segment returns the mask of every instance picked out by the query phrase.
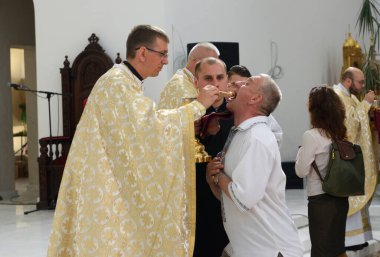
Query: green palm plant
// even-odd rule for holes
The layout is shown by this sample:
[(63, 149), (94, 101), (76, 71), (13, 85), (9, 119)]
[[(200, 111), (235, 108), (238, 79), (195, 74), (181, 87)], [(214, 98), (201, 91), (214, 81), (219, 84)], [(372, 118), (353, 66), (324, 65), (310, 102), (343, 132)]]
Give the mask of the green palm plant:
[(374, 0), (363, 0), (363, 2), (359, 15), (356, 25), (360, 26), (359, 27), (359, 33), (363, 36), (367, 33), (371, 34), (370, 35), (370, 36), (374, 35), (375, 31), (378, 31), (378, 24), (377, 20), (380, 14), (377, 8), (378, 3)]
[(356, 24), (359, 28), (359, 33), (363, 38), (367, 36), (370, 38), (370, 44), (362, 69), (365, 76), (366, 82), (366, 90), (374, 90), (378, 95), (379, 91), (380, 81), (379, 77), (380, 73), (379, 67), (375, 61), (375, 55), (376, 53), (375, 48), (376, 44), (378, 50), (380, 41), (379, 38), (380, 25), (379, 22), (380, 14), (376, 0), (364, 0), (361, 8), (359, 14)]

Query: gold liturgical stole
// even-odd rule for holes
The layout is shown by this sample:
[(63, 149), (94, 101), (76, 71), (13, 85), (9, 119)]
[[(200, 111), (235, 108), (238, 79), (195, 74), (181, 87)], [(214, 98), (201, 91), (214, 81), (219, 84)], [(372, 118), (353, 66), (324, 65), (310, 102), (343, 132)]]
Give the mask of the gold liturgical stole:
[(158, 109), (168, 109), (177, 108), (183, 105), (183, 98), (196, 98), (198, 95), (198, 91), (195, 87), (193, 79), (191, 73), (186, 69), (181, 69), (176, 72), (160, 94), (160, 99), (158, 105)]
[(363, 208), (373, 196), (377, 183), (377, 177), (378, 173), (377, 164), (377, 157), (374, 150), (376, 146), (375, 142), (374, 134), (372, 134), (370, 129), (368, 112), (371, 106), (372, 105), (365, 101), (360, 102), (354, 95), (348, 96), (342, 90), (335, 88), (335, 91), (343, 102), (346, 110), (346, 116), (345, 123), (347, 130), (347, 134), (348, 140), (361, 146), (363, 153), (365, 168), (365, 195), (361, 196), (355, 196), (349, 197), (349, 209), (348, 216), (352, 215)]

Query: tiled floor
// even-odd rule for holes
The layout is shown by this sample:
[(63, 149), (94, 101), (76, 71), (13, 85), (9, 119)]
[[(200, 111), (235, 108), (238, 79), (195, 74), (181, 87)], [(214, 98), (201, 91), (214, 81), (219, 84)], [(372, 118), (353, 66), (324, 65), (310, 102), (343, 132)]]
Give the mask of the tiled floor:
[(27, 215), (24, 215), (24, 211), (35, 209), (35, 206), (4, 205), (0, 205), (0, 256), (5, 257), (39, 257), (46, 256), (48, 241), (53, 215), (53, 211), (42, 211), (31, 213)]
[[(28, 211), (35, 210), (35, 205), (16, 205), (22, 202), (28, 203), (33, 202), (33, 199), (29, 199), (25, 192), (27, 183), (27, 180), (17, 180), (17, 190), (23, 197), (9, 201), (0, 201), (0, 257), (41, 257), (46, 255), (53, 215), (53, 211), (42, 211), (32, 212), (26, 215), (23, 212)], [(307, 198), (304, 190), (287, 190), (286, 195), (290, 212), (295, 221), (299, 231), (300, 238), (304, 245), (305, 251), (304, 257), (309, 257), (308, 249), (310, 249), (307, 221)], [(376, 196), (372, 202), (370, 210), (374, 239), (380, 239), (380, 196)], [(380, 244), (377, 240), (373, 240), (371, 247), (360, 253), (356, 252), (347, 252), (350, 257), (371, 257), (378, 256), (374, 253), (380, 250)]]
[[(26, 211), (31, 211), (36, 209), (35, 204), (31, 205), (29, 204), (36, 201), (36, 199), (31, 199), (26, 193), (27, 179), (19, 179), (16, 184), (16, 188), (21, 197), (7, 201), (0, 201), (0, 257), (39, 257), (46, 256), (48, 242), (54, 211), (42, 211), (32, 212), (26, 215), (23, 213)], [(28, 205), (16, 205), (21, 203), (27, 203)]]

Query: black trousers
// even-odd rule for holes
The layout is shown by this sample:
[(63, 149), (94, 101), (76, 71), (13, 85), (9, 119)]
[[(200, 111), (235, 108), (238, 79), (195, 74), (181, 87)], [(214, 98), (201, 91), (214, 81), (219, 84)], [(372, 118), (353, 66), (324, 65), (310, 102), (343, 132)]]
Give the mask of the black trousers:
[(221, 204), (219, 200), (215, 198), (205, 178), (207, 163), (197, 163), (196, 184), (196, 223), (195, 244), (193, 257), (220, 257), (224, 248), (229, 242), (227, 235), (225, 231), (221, 214)]

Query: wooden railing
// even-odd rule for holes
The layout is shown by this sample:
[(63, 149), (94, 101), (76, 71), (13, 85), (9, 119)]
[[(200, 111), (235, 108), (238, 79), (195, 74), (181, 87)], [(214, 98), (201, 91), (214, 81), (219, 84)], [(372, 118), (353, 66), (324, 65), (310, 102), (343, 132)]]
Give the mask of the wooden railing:
[(39, 167), (39, 177), (40, 195), (40, 199), (37, 205), (37, 209), (54, 209), (64, 168), (71, 143), (72, 139), (69, 137), (46, 137), (39, 140), (40, 148), (40, 155), (38, 159)]

